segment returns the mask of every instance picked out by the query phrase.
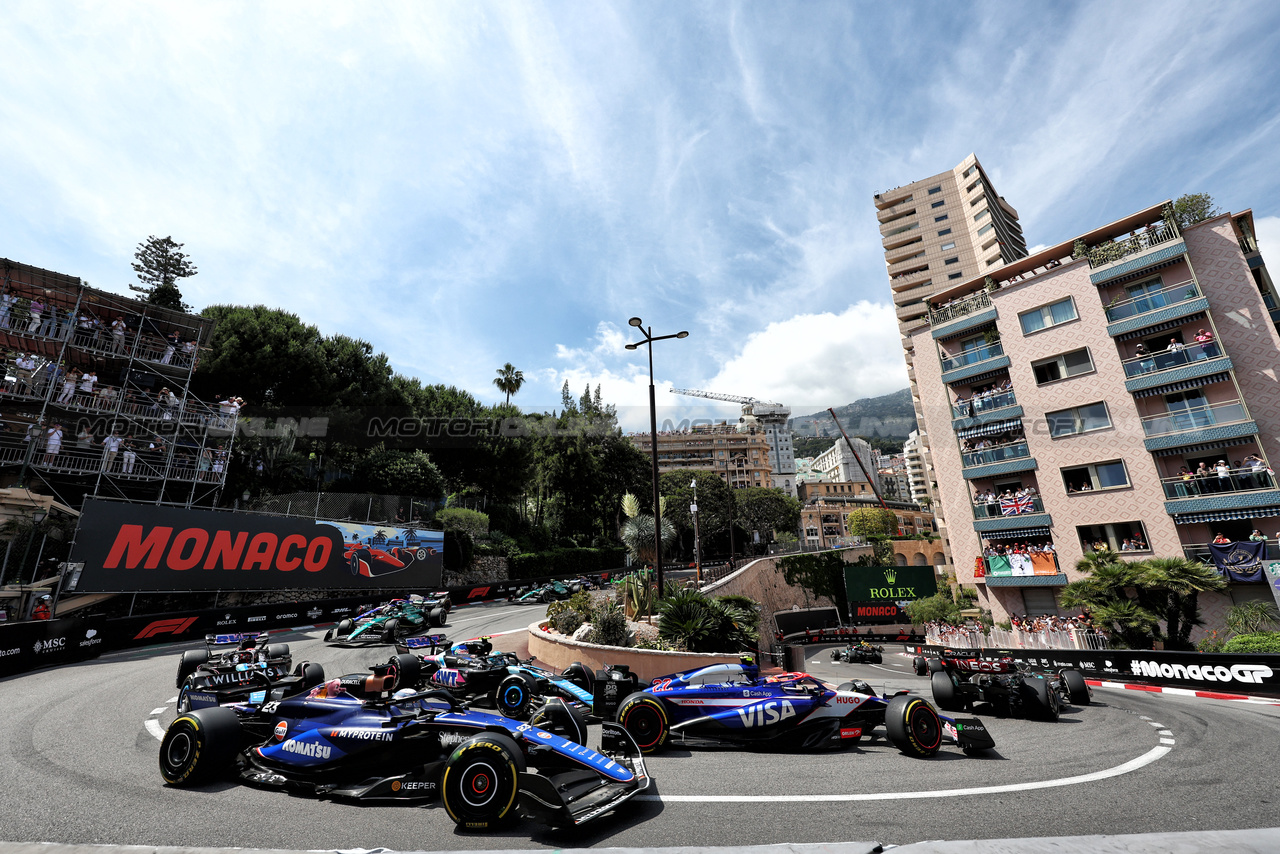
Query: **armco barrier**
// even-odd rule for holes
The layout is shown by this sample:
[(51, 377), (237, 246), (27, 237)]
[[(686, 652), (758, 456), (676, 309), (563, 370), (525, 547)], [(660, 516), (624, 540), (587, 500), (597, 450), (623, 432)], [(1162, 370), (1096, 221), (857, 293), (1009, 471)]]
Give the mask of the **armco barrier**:
[(958, 655), (985, 658), (1009, 657), (1016, 661), (1042, 667), (1079, 669), (1087, 678), (1124, 681), (1133, 683), (1273, 697), (1280, 697), (1280, 654), (1226, 654), (1141, 650), (1033, 650), (985, 648), (973, 650), (927, 645), (920, 648), (925, 655), (936, 655), (946, 648)]

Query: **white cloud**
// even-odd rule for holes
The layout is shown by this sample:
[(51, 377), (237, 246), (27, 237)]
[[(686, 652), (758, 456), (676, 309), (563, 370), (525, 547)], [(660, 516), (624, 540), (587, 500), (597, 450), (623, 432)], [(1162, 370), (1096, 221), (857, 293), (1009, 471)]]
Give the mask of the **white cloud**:
[(1256, 237), (1264, 259), (1280, 265), (1280, 216), (1255, 217)]

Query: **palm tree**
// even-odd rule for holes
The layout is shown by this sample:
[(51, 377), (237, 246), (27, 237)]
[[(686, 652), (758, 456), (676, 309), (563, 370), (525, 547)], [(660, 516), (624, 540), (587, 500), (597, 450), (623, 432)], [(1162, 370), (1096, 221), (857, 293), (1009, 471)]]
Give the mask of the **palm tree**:
[(1158, 630), (1161, 600), (1144, 587), (1142, 570), (1139, 563), (1121, 561), (1116, 553), (1107, 548), (1087, 553), (1076, 565), (1076, 569), (1087, 576), (1065, 586), (1060, 595), (1062, 605), (1069, 608), (1088, 608), (1094, 620), (1111, 632), (1114, 639), (1127, 648), (1149, 649)]
[(1190, 632), (1196, 626), (1202, 624), (1198, 607), (1198, 595), (1203, 592), (1219, 592), (1227, 590), (1226, 582), (1212, 566), (1183, 557), (1149, 558), (1136, 565), (1140, 570), (1143, 585), (1161, 592), (1165, 599), (1163, 611), (1166, 625), (1165, 649), (1190, 650), (1195, 648), (1189, 641)]
[[(654, 552), (655, 536), (653, 514), (641, 514), (639, 502), (635, 495), (628, 492), (623, 496), (622, 507), (628, 518), (622, 525), (621, 538), (634, 559), (643, 563), (653, 562), (655, 556)], [(663, 546), (669, 545), (676, 537), (676, 529), (665, 514), (665, 496), (660, 501)]]
[(493, 381), (495, 385), (506, 394), (506, 404), (509, 405), (511, 396), (519, 391), (524, 383), (523, 373), (515, 368), (513, 364), (509, 362), (497, 371), (498, 376)]

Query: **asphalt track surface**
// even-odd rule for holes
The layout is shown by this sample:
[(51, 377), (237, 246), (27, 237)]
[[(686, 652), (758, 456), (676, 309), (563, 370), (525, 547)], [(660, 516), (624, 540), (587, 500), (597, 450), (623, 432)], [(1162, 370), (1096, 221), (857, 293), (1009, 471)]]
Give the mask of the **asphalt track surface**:
[[(1096, 689), (1091, 707), (1068, 710), (1057, 724), (983, 717), (998, 746), (988, 758), (971, 758), (948, 746), (933, 760), (908, 759), (880, 737), (834, 754), (784, 754), (678, 747), (650, 759), (652, 795), (582, 829), (557, 832), (523, 821), (501, 832), (478, 835), (458, 832), (441, 807), (358, 806), (247, 788), (231, 782), (194, 789), (166, 788), (159, 779), (157, 734), (174, 718), (176, 660), (186, 643), (106, 655), (99, 660), (0, 680), (0, 840), (10, 842), (301, 849), (372, 849), (423, 850), (586, 847), (734, 846), (867, 840), (898, 844), (923, 841), (1268, 828), (1277, 825), (1274, 780), (1280, 707)], [(887, 653), (884, 666), (834, 664), (827, 648), (810, 649), (809, 672), (834, 682), (862, 677), (878, 688), (906, 687), (929, 696), (927, 681), (911, 674), (909, 658)], [(455, 639), (522, 628), (542, 615), (544, 607), (499, 603), (457, 609), (445, 631)], [(278, 638), (291, 644), (295, 660), (320, 660), (330, 675), (359, 671), (388, 657), (390, 648), (338, 649), (322, 643), (322, 630), (310, 629)]]

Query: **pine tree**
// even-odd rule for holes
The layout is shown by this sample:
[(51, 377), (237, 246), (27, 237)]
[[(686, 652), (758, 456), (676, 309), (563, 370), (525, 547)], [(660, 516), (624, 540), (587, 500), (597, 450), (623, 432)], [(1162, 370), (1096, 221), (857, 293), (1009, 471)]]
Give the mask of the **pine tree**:
[(190, 313), (191, 307), (184, 302), (177, 284), (178, 279), (194, 276), (198, 271), (187, 255), (181, 251), (184, 244), (174, 242), (170, 236), (161, 239), (152, 234), (145, 242), (138, 245), (133, 266), (142, 285), (129, 285), (130, 290), (143, 295), (143, 299), (150, 304)]

